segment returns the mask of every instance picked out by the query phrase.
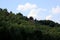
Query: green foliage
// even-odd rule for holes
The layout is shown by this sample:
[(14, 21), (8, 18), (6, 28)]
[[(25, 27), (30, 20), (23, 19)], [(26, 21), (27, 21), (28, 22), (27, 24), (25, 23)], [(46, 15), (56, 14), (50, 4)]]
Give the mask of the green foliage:
[(54, 22), (50, 20), (39, 20), (39, 21), (35, 19), (34, 21), (33, 17), (27, 18), (28, 17), (24, 16), (20, 13), (16, 13), (15, 15), (12, 11), (8, 12), (7, 9), (1, 9), (0, 7), (0, 40), (4, 40), (2, 39), (9, 40), (60, 40), (60, 24)]

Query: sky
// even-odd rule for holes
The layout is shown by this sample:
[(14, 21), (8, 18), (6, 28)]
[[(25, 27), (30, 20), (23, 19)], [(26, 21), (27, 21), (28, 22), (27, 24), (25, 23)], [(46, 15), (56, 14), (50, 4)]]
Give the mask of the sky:
[(7, 8), (9, 12), (10, 11), (11, 11), (15, 13), (15, 14), (19, 12), (21, 12), (23, 15), (28, 17), (28, 19), (31, 15), (34, 19), (41, 20), (52, 20), (52, 21), (60, 23), (60, 0), (0, 0), (0, 8), (4, 9)]

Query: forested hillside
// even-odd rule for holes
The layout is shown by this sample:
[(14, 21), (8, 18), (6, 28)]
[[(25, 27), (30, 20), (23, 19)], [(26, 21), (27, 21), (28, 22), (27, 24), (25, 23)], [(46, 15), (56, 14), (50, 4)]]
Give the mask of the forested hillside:
[(60, 40), (60, 24), (57, 23), (51, 20), (39, 20), (35, 19), (35, 21), (33, 17), (27, 18), (26, 16), (22, 16), (24, 15), (20, 13), (13, 13), (11, 10), (9, 13), (7, 9), (4, 9), (0, 8), (0, 40), (4, 40), (2, 39), (7, 40)]

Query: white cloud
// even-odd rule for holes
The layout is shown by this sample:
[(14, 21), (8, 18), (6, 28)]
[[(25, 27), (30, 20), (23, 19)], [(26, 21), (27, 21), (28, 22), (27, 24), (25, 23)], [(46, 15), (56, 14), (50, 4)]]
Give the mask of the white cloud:
[(37, 9), (33, 9), (29, 12), (28, 17), (28, 18), (32, 16), (33, 17), (35, 18), (39, 12), (41, 10)]
[(60, 13), (60, 6), (55, 6), (57, 7), (52, 8), (51, 12), (54, 14), (56, 14)]
[(36, 9), (38, 7), (36, 6), (38, 5), (34, 4), (27, 3), (23, 5), (18, 5), (17, 10), (26, 11), (27, 10)]
[(47, 17), (46, 15), (46, 20), (51, 20), (52, 16), (53, 15), (48, 15)]
[(35, 18), (39, 15), (36, 14), (46, 11), (46, 9), (40, 8), (35, 4), (27, 3), (23, 5), (18, 5), (17, 10), (20, 11), (25, 11), (29, 10), (29, 12), (27, 16), (29, 18), (31, 15), (34, 19)]
[[(28, 17), (28, 18), (32, 16), (34, 18), (35, 18), (39, 15), (37, 14), (40, 13), (44, 11), (45, 11), (47, 10), (42, 8), (38, 8), (36, 9), (32, 9), (29, 13), (27, 17)], [(38, 19), (38, 18), (37, 17), (37, 19)]]

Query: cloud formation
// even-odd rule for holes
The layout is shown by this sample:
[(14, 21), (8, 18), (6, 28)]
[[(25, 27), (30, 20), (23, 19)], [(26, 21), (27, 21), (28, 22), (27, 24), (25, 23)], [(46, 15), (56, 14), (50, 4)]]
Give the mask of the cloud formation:
[(57, 7), (52, 8), (51, 12), (54, 14), (56, 14), (60, 13), (60, 6), (55, 6)]
[(28, 18), (32, 16), (33, 17), (35, 18), (39, 12), (41, 10), (39, 9), (32, 9), (29, 13), (27, 17), (28, 17)]
[(25, 11), (30, 10), (27, 16), (29, 18), (31, 15), (34, 19), (35, 18), (39, 15), (36, 15), (41, 12), (46, 11), (46, 9), (40, 8), (35, 4), (27, 3), (23, 5), (18, 5), (17, 10)]
[(46, 11), (46, 9), (38, 8), (37, 9), (33, 9), (29, 12), (28, 17), (29, 18), (31, 16), (35, 18), (39, 15), (38, 14), (44, 11)]
[(51, 20), (52, 16), (53, 15), (48, 15), (47, 17), (46, 15), (46, 20)]
[(27, 3), (23, 5), (18, 5), (17, 10), (26, 11), (27, 10), (36, 9), (38, 7), (36, 6), (38, 5), (34, 4)]

